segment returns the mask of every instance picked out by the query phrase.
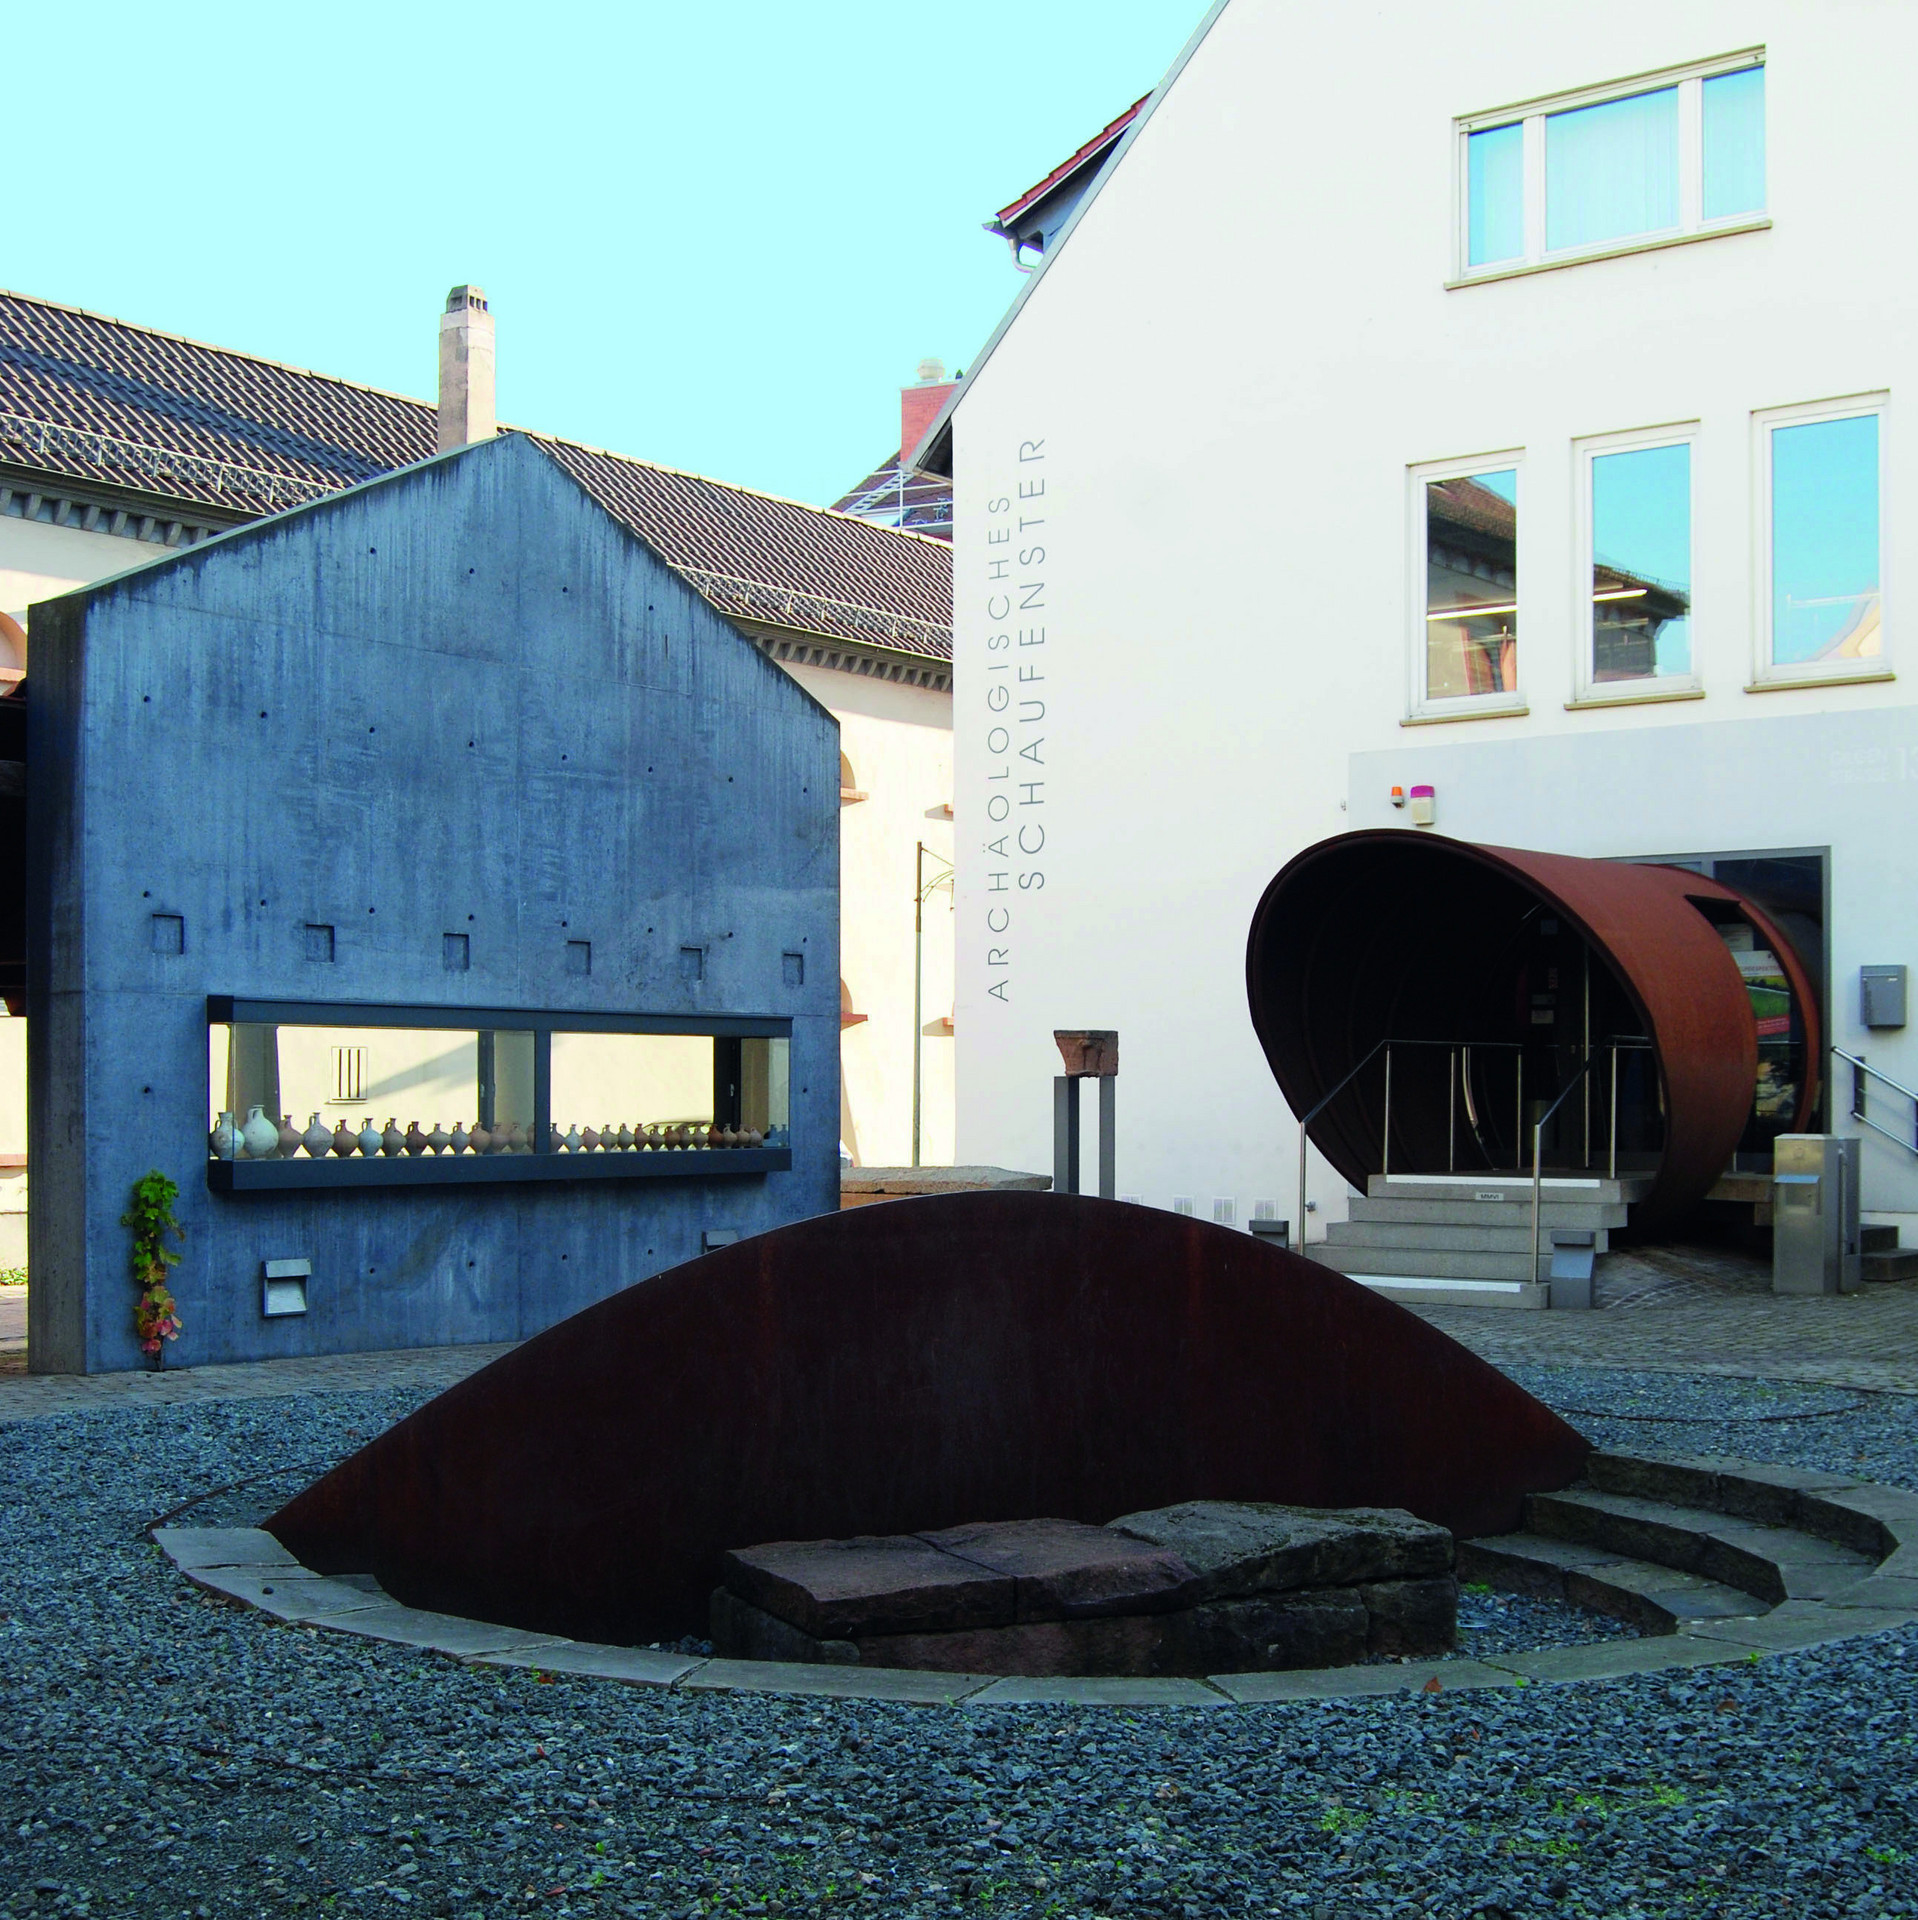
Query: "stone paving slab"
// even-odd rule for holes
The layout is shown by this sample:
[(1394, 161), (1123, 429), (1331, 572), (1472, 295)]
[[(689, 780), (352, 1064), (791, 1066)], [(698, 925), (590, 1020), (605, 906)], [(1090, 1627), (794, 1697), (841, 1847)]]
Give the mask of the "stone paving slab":
[(789, 1694), (938, 1705), (963, 1701), (991, 1683), (991, 1676), (849, 1666), (716, 1659), (705, 1661), (677, 1684), (685, 1691), (726, 1691)]
[(388, 1596), (306, 1571), (296, 1565), (289, 1568), (181, 1568), (189, 1580), (203, 1589), (257, 1608), (281, 1621), (305, 1623), (382, 1608), (391, 1604)]
[(1414, 1661), (1376, 1666), (1214, 1675), (1209, 1683), (1240, 1704), (1425, 1692), (1445, 1692), (1517, 1687), (1522, 1683), (1515, 1675), (1489, 1663), (1472, 1660)]
[(670, 1688), (706, 1663), (697, 1657), (652, 1650), (583, 1643), (555, 1642), (542, 1646), (506, 1649), (472, 1656), (472, 1664), (533, 1670), (605, 1679), (643, 1687)]
[(1752, 1619), (1699, 1621), (1680, 1629), (1685, 1637), (1718, 1640), (1761, 1651), (1782, 1652), (1802, 1649), (1906, 1625), (1915, 1617), (1912, 1613), (1893, 1609), (1835, 1608), (1816, 1601), (1787, 1601), (1768, 1613)]
[(237, 1567), (294, 1567), (299, 1565), (275, 1537), (259, 1528), (218, 1528), (160, 1527), (153, 1529), (152, 1539), (175, 1564), (184, 1570)]
[(1685, 1635), (1674, 1634), (1634, 1639), (1623, 1639), (1546, 1649), (1499, 1658), (1497, 1665), (1532, 1683), (1557, 1683), (1618, 1677), (1626, 1675), (1729, 1662), (1751, 1658), (1752, 1649), (1742, 1642), (1694, 1639)]
[(1008, 1677), (994, 1680), (966, 1698), (968, 1706), (1047, 1704), (1093, 1705), (1127, 1707), (1206, 1706), (1221, 1707), (1232, 1704), (1226, 1695), (1205, 1681), (1181, 1678), (1116, 1676), (1112, 1677)]
[(343, 1610), (316, 1617), (313, 1623), (392, 1643), (411, 1646), (468, 1659), (505, 1650), (549, 1649), (572, 1644), (556, 1637), (400, 1605), (381, 1595), (360, 1595), (361, 1607), (350, 1612)]

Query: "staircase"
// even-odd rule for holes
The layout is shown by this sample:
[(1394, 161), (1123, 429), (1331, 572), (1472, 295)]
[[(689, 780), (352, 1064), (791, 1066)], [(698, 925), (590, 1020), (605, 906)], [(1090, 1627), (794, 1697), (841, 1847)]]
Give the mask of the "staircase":
[[(1697, 1632), (1763, 1639), (1750, 1626), (1780, 1608), (1779, 1632), (1787, 1620), (1815, 1627), (1821, 1618), (1856, 1631), (1911, 1615), (1918, 1584), (1900, 1574), (1918, 1543), (1918, 1495), (1829, 1474), (1729, 1460), (1661, 1459), (1594, 1453), (1582, 1483), (1560, 1492), (1527, 1496), (1522, 1531), (1458, 1544), (1458, 1577), (1511, 1591), (1551, 1596), (1621, 1619), (1652, 1635)], [(1713, 1622), (1747, 1622), (1744, 1628), (1715, 1628)]]
[(1861, 1270), (1863, 1279), (1882, 1283), (1895, 1282), (1918, 1277), (1918, 1249), (1901, 1248), (1899, 1227), (1882, 1225), (1866, 1225), (1861, 1228)]
[(1650, 1189), (1650, 1176), (1620, 1178), (1548, 1176), (1540, 1183), (1539, 1254), (1531, 1253), (1533, 1188), (1529, 1175), (1489, 1174), (1371, 1176), (1367, 1196), (1351, 1200), (1349, 1219), (1329, 1225), (1326, 1240), (1303, 1248), (1308, 1256), (1406, 1304), (1466, 1304), (1546, 1308), (1554, 1229), (1591, 1232), (1595, 1252), (1607, 1251), (1609, 1230), (1625, 1226), (1629, 1205)]

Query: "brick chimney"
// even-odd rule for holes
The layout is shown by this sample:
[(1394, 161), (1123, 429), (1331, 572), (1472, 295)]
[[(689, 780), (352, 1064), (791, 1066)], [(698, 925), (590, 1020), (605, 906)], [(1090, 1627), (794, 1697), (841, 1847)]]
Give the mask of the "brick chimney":
[(935, 358), (927, 358), (920, 362), (915, 383), (901, 390), (901, 459), (908, 458), (957, 385), (957, 380), (948, 380), (943, 362)]
[(438, 445), (442, 452), (495, 436), (496, 430), (495, 383), (495, 325), (482, 288), (464, 283), (450, 289), (440, 327), (439, 362)]

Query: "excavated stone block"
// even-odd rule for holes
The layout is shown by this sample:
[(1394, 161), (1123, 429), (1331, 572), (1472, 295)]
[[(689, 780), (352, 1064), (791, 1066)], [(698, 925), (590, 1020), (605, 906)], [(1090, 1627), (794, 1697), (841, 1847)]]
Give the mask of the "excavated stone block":
[(723, 1581), (730, 1591), (819, 1640), (851, 1639), (878, 1634), (1012, 1624), (1015, 1610), (1016, 1580), (948, 1553), (916, 1535), (764, 1544), (727, 1553), (722, 1559)]
[(1366, 1643), (1367, 1652), (1398, 1656), (1430, 1656), (1451, 1650), (1456, 1638), (1458, 1585), (1454, 1576), (1447, 1574), (1420, 1579), (1362, 1584), (1357, 1590), (1369, 1620)]
[[(969, 1525), (924, 1536), (773, 1545), (726, 1555), (725, 1584), (711, 1599), (711, 1632), (720, 1657), (1050, 1678), (1076, 1676), (1182, 1676), (1335, 1666), (1377, 1654), (1429, 1655), (1450, 1650), (1455, 1641), (1457, 1592), (1450, 1535), (1401, 1513), (1336, 1514), (1194, 1502), (1166, 1513), (1130, 1516), (1141, 1527), (1161, 1524), (1199, 1543), (1208, 1565), (1201, 1574), (1186, 1556), (1136, 1535), (1057, 1520)], [(1409, 1566), (1427, 1569), (1409, 1577), (1297, 1582), (1318, 1567), (1340, 1572)]]
[(1054, 1518), (1021, 1521), (964, 1525), (919, 1537), (943, 1551), (1015, 1580), (1015, 1617), (1020, 1622), (1074, 1619), (1165, 1610), (1187, 1601), (1196, 1576), (1178, 1554), (1102, 1527)]
[(1191, 1566), (1198, 1577), (1195, 1598), (1218, 1599), (1257, 1593), (1435, 1576), (1452, 1572), (1454, 1549), (1451, 1533), (1399, 1509), (1320, 1510), (1263, 1503), (1192, 1501), (1165, 1508), (1125, 1515), (1110, 1523), (1112, 1529), (1170, 1550)]

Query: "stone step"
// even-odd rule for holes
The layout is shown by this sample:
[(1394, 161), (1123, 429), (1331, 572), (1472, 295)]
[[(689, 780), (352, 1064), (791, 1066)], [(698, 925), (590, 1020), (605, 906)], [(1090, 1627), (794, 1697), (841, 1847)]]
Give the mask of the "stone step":
[(1437, 1250), (1424, 1245), (1409, 1247), (1354, 1246), (1330, 1240), (1308, 1247), (1308, 1255), (1349, 1274), (1372, 1276), (1414, 1276), (1460, 1280), (1519, 1282), (1538, 1279), (1549, 1267), (1549, 1252), (1540, 1263), (1529, 1260), (1522, 1243), (1512, 1251)]
[[(1405, 1200), (1477, 1200), (1483, 1198), (1532, 1201), (1531, 1173), (1372, 1173), (1365, 1182), (1365, 1191), (1374, 1201), (1395, 1197)], [(1541, 1197), (1551, 1200), (1585, 1200), (1606, 1206), (1627, 1205), (1651, 1192), (1650, 1173), (1622, 1173), (1612, 1180), (1599, 1173), (1549, 1173), (1538, 1183)]]
[(1425, 1276), (1408, 1276), (1353, 1272), (1345, 1276), (1382, 1295), (1409, 1306), (1475, 1306), (1542, 1310), (1550, 1305), (1548, 1285)]
[(1877, 1557), (1786, 1525), (1771, 1525), (1714, 1510), (1585, 1486), (1528, 1496), (1524, 1507), (1525, 1531), (1685, 1573), (1738, 1590), (1772, 1607), (1791, 1599), (1822, 1600), (1848, 1590), (1877, 1568)]
[(1895, 1282), (1918, 1277), (1918, 1249), (1894, 1249), (1864, 1252), (1861, 1256), (1860, 1270), (1863, 1280), (1877, 1282)]
[[(1348, 1202), (1348, 1217), (1354, 1221), (1401, 1222), (1427, 1222), (1439, 1225), (1528, 1224), (1532, 1215), (1529, 1189), (1521, 1198), (1494, 1201), (1459, 1198), (1440, 1200), (1400, 1197), (1352, 1196)], [(1541, 1196), (1540, 1221), (1542, 1230), (1557, 1227), (1590, 1230), (1620, 1228), (1628, 1224), (1627, 1204), (1568, 1199), (1548, 1192)]]
[[(1366, 1247), (1464, 1252), (1508, 1253), (1521, 1261), (1530, 1240), (1531, 1226), (1529, 1216), (1520, 1221), (1464, 1224), (1363, 1220), (1331, 1223), (1327, 1228), (1327, 1243), (1346, 1249)], [(1546, 1244), (1547, 1229), (1541, 1224), (1540, 1239)]]
[(1694, 1621), (1750, 1617), (1765, 1610), (1745, 1590), (1651, 1562), (1540, 1534), (1521, 1532), (1458, 1543), (1458, 1571), (1461, 1582), (1480, 1582), (1505, 1591), (1556, 1598), (1626, 1622), (1647, 1634), (1669, 1634)]
[(1867, 1224), (1860, 1227), (1860, 1246), (1863, 1253), (1891, 1252), (1899, 1249), (1900, 1230), (1896, 1225)]
[[(1368, 1176), (1367, 1195), (1372, 1198), (1394, 1197), (1439, 1200), (1475, 1199), (1481, 1196), (1530, 1203), (1533, 1182), (1529, 1173), (1490, 1172), (1471, 1174), (1400, 1174)], [(1651, 1175), (1622, 1175), (1616, 1178), (1548, 1173), (1540, 1183), (1541, 1198), (1611, 1205), (1628, 1204), (1644, 1197), (1654, 1183)]]
[(1655, 1500), (1672, 1507), (1703, 1509), (1739, 1520), (1794, 1529), (1848, 1548), (1876, 1563), (1898, 1555), (1901, 1569), (1909, 1553), (1914, 1578), (1918, 1578), (1918, 1492), (1873, 1484), (1828, 1471), (1751, 1462), (1720, 1456), (1633, 1456), (1600, 1451), (1587, 1457), (1585, 1482), (1593, 1490)]

